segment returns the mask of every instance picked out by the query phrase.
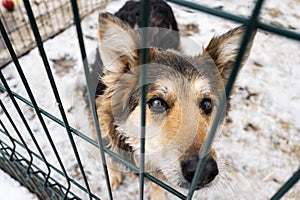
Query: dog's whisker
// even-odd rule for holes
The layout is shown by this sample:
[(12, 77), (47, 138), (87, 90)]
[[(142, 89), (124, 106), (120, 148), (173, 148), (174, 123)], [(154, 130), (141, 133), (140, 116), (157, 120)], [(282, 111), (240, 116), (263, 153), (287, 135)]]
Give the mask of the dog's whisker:
[(220, 158), (219, 162), (220, 172), (219, 176), (216, 181), (216, 185), (215, 186), (219, 188), (219, 190), (223, 192), (224, 194), (226, 190), (226, 194), (231, 196), (235, 199), (239, 199), (244, 198), (252, 195), (250, 194), (256, 191), (255, 186), (251, 184), (248, 180), (235, 166), (232, 162), (232, 161), (231, 157), (225, 156)]

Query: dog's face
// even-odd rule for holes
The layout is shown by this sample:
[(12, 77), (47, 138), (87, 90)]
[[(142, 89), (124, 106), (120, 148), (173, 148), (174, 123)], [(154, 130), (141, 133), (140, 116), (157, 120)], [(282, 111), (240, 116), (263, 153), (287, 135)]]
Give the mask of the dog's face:
[[(146, 170), (162, 177), (172, 184), (185, 188), (189, 188), (194, 175), (199, 158), (200, 151), (206, 138), (226, 83), (232, 65), (236, 56), (244, 29), (240, 27), (218, 37), (213, 38), (202, 54), (194, 57), (188, 57), (172, 50), (165, 50), (149, 47), (146, 84), (148, 89), (146, 97), (146, 142), (145, 146), (146, 156)], [(139, 159), (141, 120), (141, 105), (140, 100), (141, 94), (139, 76), (141, 70), (140, 59), (141, 40), (138, 33), (112, 15), (106, 13), (99, 15), (99, 48), (101, 57), (105, 67), (104, 76), (100, 79), (107, 88), (102, 96), (97, 97), (97, 107), (102, 133), (110, 139), (114, 149), (129, 150), (133, 152), (133, 161), (138, 165)], [(215, 152), (212, 148), (205, 163), (204, 168), (197, 185), (197, 189), (208, 186), (218, 173), (217, 158)], [(248, 47), (245, 58), (248, 56), (254, 35)], [(126, 143), (126, 149), (119, 144)]]

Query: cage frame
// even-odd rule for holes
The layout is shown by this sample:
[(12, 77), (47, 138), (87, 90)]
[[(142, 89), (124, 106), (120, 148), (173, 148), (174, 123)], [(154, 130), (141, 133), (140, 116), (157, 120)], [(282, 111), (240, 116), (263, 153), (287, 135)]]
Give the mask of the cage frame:
[[(29, 0), (23, 0), (34, 36), (37, 47), (40, 53), (51, 85), (57, 102), (57, 106), (61, 114), (62, 120), (54, 116), (50, 113), (40, 108), (37, 104), (23, 72), (16, 53), (5, 29), (4, 25), (0, 19), (1, 34), (4, 40), (6, 46), (17, 69), (28, 94), (30, 99), (28, 100), (18, 94), (13, 92), (8, 85), (4, 76), (0, 70), (0, 79), (2, 82), (0, 89), (8, 94), (29, 132), (31, 131), (23, 114), (18, 105), (17, 100), (18, 100), (34, 109), (39, 119), (50, 142), (52, 139), (43, 117), (47, 117), (65, 128), (84, 181), (85, 185), (81, 185), (69, 177), (60, 161), (62, 171), (47, 162), (47, 160), (40, 149), (39, 155), (28, 148), (26, 144), (14, 123), (12, 117), (6, 110), (2, 101), (0, 99), (0, 105), (4, 112), (13, 126), (21, 141), (15, 139), (11, 136), (0, 119), (0, 132), (8, 137), (12, 144), (12, 146), (0, 140), (0, 168), (5, 171), (43, 199), (79, 199), (81, 198), (71, 191), (71, 183), (72, 183), (87, 194), (90, 199), (101, 199), (92, 193), (74, 141), (73, 134), (81, 138), (91, 144), (99, 148), (106, 181), (108, 195), (109, 199), (113, 199), (106, 162), (106, 156), (110, 156), (122, 163), (135, 172), (139, 174), (139, 180), (140, 190), (139, 199), (144, 199), (144, 179), (146, 178), (162, 187), (169, 192), (181, 199), (192, 199), (197, 180), (200, 175), (207, 154), (209, 150), (217, 128), (222, 117), (221, 112), (218, 112), (215, 118), (207, 140), (206, 140), (191, 187), (187, 195), (184, 195), (165, 183), (155, 178), (145, 171), (144, 166), (145, 140), (146, 130), (142, 127), (145, 127), (145, 106), (142, 106), (141, 115), (142, 116), (140, 142), (142, 147), (140, 151), (141, 157), (141, 161), (139, 166), (133, 165), (105, 147), (103, 145), (99, 124), (95, 107), (90, 106), (97, 135), (97, 141), (93, 140), (69, 125), (50, 67), (39, 30), (35, 20), (34, 14), (30, 5)], [(184, 0), (166, 0), (166, 1), (198, 11), (246, 25), (246, 31), (244, 36), (225, 91), (221, 101), (221, 106), (226, 104), (239, 70), (243, 55), (250, 37), (253, 30), (259, 29), (298, 41), (300, 41), (300, 34), (296, 32), (277, 27), (259, 21), (258, 17), (263, 4), (264, 0), (258, 0), (249, 18), (239, 16), (217, 9)], [(78, 6), (76, 0), (70, 0), (80, 49), (82, 62), (84, 69), (87, 84), (90, 105), (95, 105), (95, 101), (90, 79), (88, 63), (82, 31)], [(300, 178), (300, 165), (299, 168), (270, 199), (275, 200), (280, 199), (291, 188), (295, 185)], [(142, 68), (140, 78), (142, 85), (141, 100), (143, 105), (147, 105), (145, 99), (147, 91), (145, 80), (147, 72), (146, 66), (147, 62), (147, 49), (142, 49)], [(142, 20), (143, 26), (147, 27), (149, 15), (149, 0), (141, 0), (142, 16)], [(51, 177), (51, 170), (56, 171), (66, 178), (67, 186), (63, 185)], [(48, 172), (44, 172), (31, 161), (34, 156), (46, 164)], [(20, 146), (26, 150), (30, 157), (30, 161), (20, 154), (15, 150), (16, 145)], [(143, 32), (141, 41), (145, 44), (147, 41), (147, 32)], [(37, 147), (40, 147), (32, 134), (31, 136)], [(55, 152), (55, 145), (52, 143), (51, 146)], [(59, 161), (60, 155), (56, 152), (56, 155)]]

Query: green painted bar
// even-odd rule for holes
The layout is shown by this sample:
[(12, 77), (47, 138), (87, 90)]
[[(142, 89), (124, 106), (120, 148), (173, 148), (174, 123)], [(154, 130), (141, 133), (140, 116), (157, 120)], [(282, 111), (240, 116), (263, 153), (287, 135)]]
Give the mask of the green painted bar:
[[(144, 175), (145, 153), (145, 146), (146, 124), (146, 98), (147, 90), (146, 79), (147, 75), (148, 53), (148, 48), (144, 48), (147, 46), (148, 34), (148, 30), (149, 29), (146, 28), (142, 29), (142, 33), (141, 38), (142, 38), (141, 45), (142, 49), (141, 50), (141, 70), (140, 74), (141, 92), (141, 121), (140, 142), (140, 165), (139, 176), (140, 180), (139, 183), (140, 189), (139, 193), (140, 193), (139, 199), (142, 200), (144, 199)], [(142, 27), (148, 27), (150, 11), (150, 1), (148, 0), (141, 0), (141, 19)]]
[(101, 133), (95, 106), (94, 94), (93, 93), (91, 80), (88, 66), (88, 62), (86, 54), (85, 48), (82, 31), (80, 20), (79, 12), (76, 0), (71, 0), (72, 8), (73, 9), (74, 21), (75, 22), (78, 39), (79, 44), (80, 48), (83, 65), (84, 69), (86, 82), (87, 84), (87, 88), (91, 112), (92, 114), (94, 126), (96, 131), (99, 149), (102, 161), (102, 164), (106, 180), (106, 184), (108, 192), (109, 199), (113, 199), (110, 183), (108, 171), (105, 157), (104, 150)]
[[(163, 187), (168, 191), (172, 193), (178, 197), (182, 199), (183, 199), (187, 198), (182, 194), (171, 187), (160, 181), (154, 177), (147, 173), (144, 173), (145, 177)], [(128, 162), (124, 159), (120, 157), (116, 154), (107, 149), (104, 149), (105, 153), (117, 160), (121, 162), (132, 170), (138, 173), (139, 172), (139, 168), (132, 164)], [(71, 127), (72, 132), (82, 139), (95, 146), (98, 147), (98, 143), (93, 140), (82, 133)], [(64, 126), (63, 122), (48, 112), (40, 108), (40, 112), (45, 116), (62, 126)], [(32, 103), (19, 95), (16, 93), (12, 92), (13, 95), (18, 99), (27, 105), (31, 107), (33, 107)], [(0, 83), (0, 89), (4, 91), (5, 91), (5, 89)], [(20, 146), (23, 146), (19, 141), (15, 140)], [(37, 158), (42, 159), (37, 155), (32, 152), (34, 156), (39, 157)], [(62, 172), (59, 173), (62, 175)], [(70, 178), (71, 182), (73, 181)], [(51, 165), (48, 166), (52, 167)]]
[[(51, 192), (57, 192), (50, 187), (47, 186), (50, 184), (45, 185), (43, 184), (44, 182), (44, 181), (40, 179), (40, 178), (35, 175), (37, 173), (32, 173), (31, 171), (30, 175), (32, 176), (44, 186), (42, 187), (46, 187), (51, 190), (53, 191)], [(59, 184), (54, 178), (50, 177), (49, 176), (49, 180), (50, 180), (57, 183), (58, 184), (63, 188), (66, 190), (68, 189), (62, 185)], [(32, 168), (33, 166), (36, 170), (37, 171), (44, 172), (41, 169), (34, 164), (32, 164)], [(17, 156), (22, 158), (20, 159), (22, 160), (26, 160), (22, 155), (17, 152), (16, 151)], [(19, 165), (19, 166), (23, 168), (24, 166), (21, 165), (20, 162), (16, 161), (13, 162)], [(8, 146), (5, 142), (1, 141), (1, 143), (5, 145), (6, 147), (10, 149), (9, 144)], [(73, 192), (70, 191), (70, 194), (79, 199), (80, 199), (80, 198), (76, 196)], [(64, 176), (62, 172), (60, 170), (56, 169), (58, 173), (59, 173)], [(0, 148), (0, 152), (3, 154), (4, 153)], [(45, 175), (45, 173), (42, 174)], [(53, 169), (55, 169), (54, 167)], [(75, 184), (75, 181), (74, 182)]]
[[(89, 185), (85, 174), (79, 154), (73, 137), (71, 133), (70, 127), (64, 110), (63, 105), (61, 101), (60, 96), (58, 92), (54, 78), (52, 74), (50, 66), (43, 46), (43, 42), (37, 25), (35, 19), (34, 15), (29, 2), (28, 0), (23, 0), (24, 4), (28, 17), (34, 36), (37, 46), (44, 64), (45, 69), (47, 73), (52, 89), (54, 95), (60, 112), (63, 119), (68, 136), (79, 168), (87, 189), (88, 191), (88, 195), (91, 197)], [(45, 132), (46, 134), (52, 147), (56, 157), (60, 164), (65, 174), (67, 175), (67, 173), (62, 162), (53, 142), (50, 135), (46, 130)], [(67, 189), (66, 196), (67, 196), (71, 186), (69, 181), (68, 182), (69, 186), (68, 187), (68, 191)], [(66, 178), (69, 179), (68, 175)]]
[[(105, 153), (127, 166), (132, 170), (140, 174), (140, 190), (139, 199), (144, 199), (144, 178), (146, 178), (162, 187), (169, 192), (181, 199), (192, 199), (197, 178), (199, 177), (207, 154), (210, 148), (219, 123), (223, 116), (222, 109), (219, 108), (210, 131), (209, 136), (204, 145), (193, 181), (187, 197), (171, 187), (145, 172), (145, 140), (146, 132), (145, 128), (146, 122), (146, 100), (147, 88), (146, 83), (147, 67), (146, 69), (148, 48), (141, 48), (142, 58), (142, 68), (140, 76), (141, 90), (141, 100), (142, 104), (141, 113), (141, 126), (140, 143), (141, 147), (140, 152), (140, 163), (139, 167), (136, 166), (122, 158), (102, 145), (102, 139), (97, 115), (95, 107), (91, 106), (91, 109), (98, 140), (97, 142), (88, 137), (84, 134), (69, 126), (52, 74), (38, 29), (28, 0), (23, 0), (39, 50), (44, 63), (53, 92), (58, 104), (63, 120), (58, 119), (50, 113), (38, 107), (30, 90), (30, 86), (26, 86), (27, 82), (20, 65), (8, 38), (5, 37), (5, 28), (0, 20), (1, 32), (5, 42), (30, 97), (31, 102), (19, 95), (11, 91), (6, 84), (4, 76), (0, 72), (2, 83), (5, 85), (0, 84), (0, 89), (7, 92), (10, 96), (17, 110), (18, 108), (15, 98), (21, 100), (22, 102), (35, 109), (37, 114), (43, 125), (42, 114), (62, 126), (66, 128), (71, 144), (82, 174), (85, 183), (85, 187), (81, 185), (67, 175), (62, 164), (62, 171), (50, 164), (43, 158), (43, 154), (39, 155), (33, 151), (29, 150), (25, 142), (20, 135), (21, 142), (11, 137), (3, 125), (2, 121), (0, 121), (2, 128), (0, 131), (7, 136), (14, 145), (13, 149), (2, 141), (0, 141), (1, 146), (0, 151), (3, 155), (6, 152), (2, 149), (9, 149), (13, 152), (10, 158), (12, 160), (14, 154), (18, 154), (18, 157), (23, 157), (19, 153), (15, 151), (15, 143), (28, 151), (32, 161), (27, 161), (30, 167), (32, 164), (38, 171), (42, 171), (32, 163), (33, 156), (44, 162), (49, 169), (48, 174), (44, 172), (42, 174), (48, 179), (66, 190), (64, 198), (69, 194), (79, 199), (71, 190), (70, 182), (88, 194), (90, 199), (100, 199), (91, 193), (72, 134), (73, 133), (87, 142), (98, 147), (102, 158), (103, 165), (108, 191), (109, 199), (113, 199), (109, 179), (106, 163)], [(184, 0), (167, 0), (167, 1), (192, 9), (222, 18), (245, 24), (247, 25), (246, 32), (242, 44), (227, 85), (225, 93), (222, 97), (221, 106), (225, 105), (230, 92), (235, 81), (246, 46), (252, 31), (256, 28), (270, 32), (292, 39), (300, 41), (300, 34), (296, 32), (280, 28), (256, 20), (264, 0), (258, 0), (250, 18), (241, 17), (221, 10), (197, 4), (193, 2)], [(95, 105), (91, 88), (91, 83), (82, 31), (80, 22), (80, 18), (76, 0), (69, 0), (71, 1), (81, 54), (88, 90), (90, 104)], [(274, 200), (280, 199), (300, 178), (300, 168), (274, 195), (271, 199)], [(142, 26), (147, 27), (149, 19), (149, 0), (141, 0), (142, 18)], [(67, 188), (59, 183), (50, 176), (50, 168), (67, 179), (68, 185)], [(147, 43), (147, 31), (142, 33), (142, 47), (145, 47)], [(58, 153), (55, 153), (59, 162), (60, 160)], [(53, 142), (49, 134), (49, 143)], [(49, 186), (46, 181), (44, 187)], [(46, 124), (44, 129), (47, 135)], [(20, 109), (20, 117), (23, 114)], [(24, 117), (24, 125), (27, 123)], [(55, 152), (55, 145), (52, 144), (54, 149)], [(15, 131), (18, 133), (16, 126)], [(14, 127), (12, 119), (11, 122)], [(27, 160), (23, 158), (20, 160)]]
[[(74, 179), (70, 178), (69, 179), (71, 183), (72, 183), (81, 190), (87, 193), (88, 192), (86, 188), (76, 181)], [(64, 173), (60, 170), (51, 164), (49, 164), (49, 167), (59, 174), (60, 175), (64, 177), (65, 177)], [(38, 159), (44, 163), (43, 158), (33, 151), (30, 150), (31, 154)], [(14, 142), (21, 147), (25, 149), (26, 149), (24, 145), (19, 141), (15, 139), (13, 139), (13, 143)], [(0, 129), (0, 132), (7, 136), (8, 136), (8, 133), (4, 130)], [(92, 194), (92, 197), (96, 199), (100, 199), (94, 194)], [(6, 144), (6, 146), (10, 146), (8, 145)], [(35, 167), (37, 167), (36, 165)]]
[(271, 199), (272, 200), (278, 200), (282, 198), (300, 179), (300, 165), (299, 168), (287, 182), (277, 191)]
[[(191, 1), (181, 0), (165, 0), (168, 2), (174, 3), (182, 6), (196, 10), (202, 12), (215, 16), (237, 22), (241, 23), (246, 24), (248, 23), (250, 19), (223, 11), (219, 9), (209, 7), (195, 3)], [(300, 40), (300, 33), (294, 32), (296, 31), (291, 31), (287, 29), (283, 29), (272, 25), (261, 22), (257, 22), (257, 27), (263, 30), (277, 34), (291, 39)]]
[[(36, 103), (30, 88), (21, 67), (16, 54), (10, 41), (6, 31), (2, 23), (2, 21), (0, 21), (0, 26), (1, 34), (3, 38), (7, 48), (11, 56), (19, 74), (22, 81), (30, 98), (33, 103), (33, 108), (35, 108), (36, 112), (45, 132), (48, 132), (48, 130), (43, 119), (38, 111), (38, 106)], [(37, 148), (39, 152), (43, 158), (46, 165), (48, 164), (48, 163), (41, 149), (32, 132), (25, 118), (16, 102), (8, 85), (1, 71), (0, 72), (0, 78), (2, 81), (11, 99), (21, 118)], [(25, 145), (27, 148), (27, 146), (22, 137), (16, 126), (14, 125), (13, 120), (8, 116), (10, 115), (6, 114), (14, 129), (18, 135), (19, 137)], [(46, 180), (45, 184), (46, 184), (51, 172), (49, 167), (47, 167), (48, 171), (48, 178), (46, 178)], [(32, 159), (31, 158), (30, 163), (32, 163)], [(5, 108), (2, 109), (5, 110)]]
[(217, 113), (213, 121), (213, 123), (203, 147), (200, 154), (200, 159), (197, 168), (196, 172), (193, 179), (192, 184), (187, 197), (188, 200), (192, 199), (192, 198), (197, 181), (199, 179), (201, 171), (202, 171), (205, 159), (209, 152), (215, 135), (220, 122), (221, 122), (224, 115), (222, 109), (225, 106), (231, 92), (234, 83), (238, 74), (239, 69), (242, 62), (242, 59), (246, 50), (247, 45), (252, 33), (256, 28), (257, 17), (258, 17), (260, 11), (263, 4), (264, 0), (258, 0), (253, 11), (251, 18), (248, 24), (247, 23), (246, 31), (241, 44), (237, 57), (230, 75), (225, 89), (225, 93), (221, 98), (221, 102), (217, 109)]
[[(39, 111), (45, 116), (62, 126), (65, 127), (65, 126), (64, 122), (59, 119), (45, 110), (41, 108), (39, 108)], [(75, 134), (91, 144), (94, 144), (92, 145), (97, 146), (97, 142), (88, 137), (84, 134), (75, 129), (76, 128), (70, 127), (71, 131)], [(34, 108), (32, 103), (28, 100), (23, 97), (12, 91), (12, 95), (27, 105), (33, 108)], [(4, 91), (7, 91), (4, 86), (0, 84), (0, 89)]]
[[(11, 141), (13, 145), (12, 152), (10, 156), (10, 159), (8, 160), (13, 161), (13, 158), (15, 153), (16, 145), (13, 138), (12, 137), (9, 133), (2, 121), (0, 118), (0, 124), (4, 130), (4, 131), (8, 137), (10, 141)], [(2, 101), (0, 101), (1, 105), (2, 103)]]

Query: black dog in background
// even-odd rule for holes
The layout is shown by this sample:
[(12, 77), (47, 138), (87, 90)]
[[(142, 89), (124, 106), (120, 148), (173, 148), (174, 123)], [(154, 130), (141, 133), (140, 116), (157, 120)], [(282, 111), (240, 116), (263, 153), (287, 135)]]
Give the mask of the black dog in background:
[[(156, 27), (162, 29), (155, 30), (155, 28), (151, 28), (148, 40), (149, 40), (149, 45), (164, 49), (174, 49), (178, 50), (179, 46), (179, 35), (177, 23), (175, 18), (171, 7), (165, 2), (161, 0), (150, 0), (150, 6), (149, 27)], [(115, 16), (126, 22), (133, 28), (142, 28), (141, 21), (141, 5), (140, 1), (127, 1), (121, 9), (115, 13)]]

